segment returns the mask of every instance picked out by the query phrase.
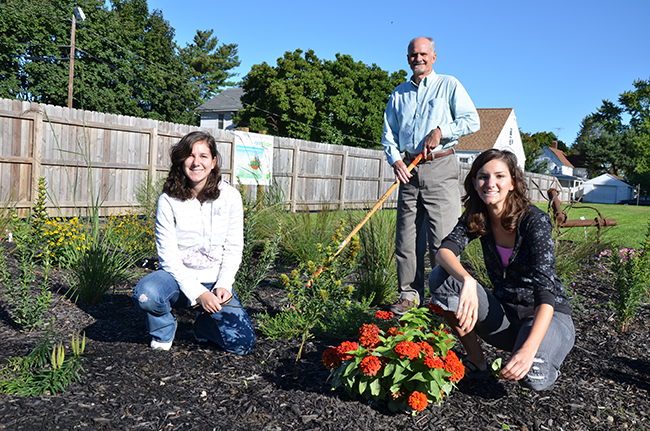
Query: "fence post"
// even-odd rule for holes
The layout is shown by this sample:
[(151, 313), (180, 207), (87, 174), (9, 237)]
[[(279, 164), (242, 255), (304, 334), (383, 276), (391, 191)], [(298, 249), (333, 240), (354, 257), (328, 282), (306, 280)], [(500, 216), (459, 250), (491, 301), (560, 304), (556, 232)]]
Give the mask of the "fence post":
[(32, 170), (31, 185), (30, 202), (34, 194), (38, 189), (39, 178), (41, 177), (42, 139), (43, 141), (43, 114), (39, 111), (35, 111), (33, 118), (32, 145)]
[(158, 133), (157, 128), (151, 128), (149, 131), (149, 167), (148, 172), (149, 176), (149, 180), (153, 184), (155, 184), (157, 177), (157, 169), (156, 169), (158, 154)]
[(345, 193), (347, 181), (346, 182), (347, 176), (348, 150), (344, 150), (342, 154), (341, 178), (340, 184), (339, 195), (339, 208), (342, 212), (345, 208)]
[(296, 213), (296, 204), (297, 200), (296, 195), (297, 191), (298, 169), (299, 151), (299, 147), (295, 146), (293, 149), (292, 173), (291, 194), (291, 198), (290, 202), (291, 212)]

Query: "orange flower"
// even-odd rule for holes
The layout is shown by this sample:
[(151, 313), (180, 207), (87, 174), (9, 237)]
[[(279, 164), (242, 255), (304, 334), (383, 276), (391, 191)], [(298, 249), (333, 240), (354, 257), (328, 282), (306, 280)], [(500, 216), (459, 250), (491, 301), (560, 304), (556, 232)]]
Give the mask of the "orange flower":
[(422, 411), (426, 408), (428, 404), (428, 400), (425, 394), (417, 391), (414, 391), (409, 397), (408, 403), (410, 407), (414, 410), (418, 411)]
[(464, 376), (465, 372), (465, 367), (454, 352), (450, 350), (444, 359), (444, 370), (453, 374), (448, 378), (450, 382), (457, 382), (461, 380)]
[(394, 313), (389, 311), (384, 311), (378, 310), (374, 315), (375, 318), (377, 318), (385, 320), (390, 320), (394, 317)]
[(403, 359), (406, 355), (412, 360), (419, 356), (420, 350), (420, 346), (414, 342), (408, 341), (403, 341), (395, 346), (394, 351)]
[(433, 347), (428, 343), (426, 341), (422, 341), (417, 343), (425, 354), (425, 356), (431, 356), (431, 357), (435, 355)]
[(443, 361), (439, 356), (435, 355), (433, 356), (426, 356), (424, 359), (424, 364), (428, 367), (434, 369), (442, 369), (446, 366), (445, 365)]
[(380, 359), (375, 356), (370, 355), (365, 357), (361, 360), (359, 365), (362, 372), (368, 376), (375, 376), (381, 368), (382, 364)]
[(364, 347), (368, 349), (373, 349), (381, 344), (381, 340), (377, 336), (381, 330), (376, 325), (372, 324), (363, 324), (359, 332), (359, 343)]
[(347, 352), (352, 351), (356, 351), (358, 348), (358, 343), (354, 342), (344, 341), (336, 348), (338, 355), (342, 362), (353, 357), (353, 356), (347, 353)]
[(398, 327), (392, 327), (387, 330), (387, 334), (390, 336), (394, 337), (397, 335), (403, 335), (403, 332), (400, 332)]
[(324, 351), (321, 359), (324, 365), (329, 369), (335, 369), (340, 366), (342, 362), (336, 348), (329, 348)]

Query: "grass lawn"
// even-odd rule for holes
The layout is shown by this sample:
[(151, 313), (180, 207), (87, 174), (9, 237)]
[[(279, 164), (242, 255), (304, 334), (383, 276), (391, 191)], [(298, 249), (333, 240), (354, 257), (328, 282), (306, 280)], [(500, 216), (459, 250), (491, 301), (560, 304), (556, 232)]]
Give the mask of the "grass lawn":
[[(616, 219), (617, 226), (603, 228), (602, 237), (603, 242), (617, 245), (621, 247), (636, 248), (640, 246), (643, 242), (647, 233), (648, 221), (650, 217), (650, 206), (616, 205), (618, 204), (576, 204), (568, 213), (569, 220), (579, 219), (583, 216), (587, 219), (592, 219), (599, 216), (593, 208), (597, 209), (605, 219)], [(584, 239), (584, 228), (577, 228), (571, 228), (563, 229), (563, 231), (570, 231), (571, 238), (577, 239), (576, 236), (581, 235)], [(549, 208), (547, 202), (540, 202), (535, 204), (545, 211)], [(596, 228), (592, 227), (586, 229), (589, 235), (595, 234)], [(567, 208), (568, 204), (562, 207)]]

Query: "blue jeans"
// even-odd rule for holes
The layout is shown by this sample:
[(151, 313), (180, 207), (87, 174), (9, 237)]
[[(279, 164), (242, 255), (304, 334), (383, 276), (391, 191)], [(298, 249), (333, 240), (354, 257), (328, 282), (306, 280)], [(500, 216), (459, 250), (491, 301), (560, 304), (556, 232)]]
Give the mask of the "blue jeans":
[[(154, 340), (161, 342), (172, 342), (178, 325), (171, 311), (174, 308), (186, 308), (191, 306), (190, 300), (181, 292), (177, 282), (170, 274), (163, 270), (159, 270), (142, 278), (135, 287), (132, 298), (137, 308), (145, 312), (147, 328)], [(197, 338), (205, 338), (215, 343), (228, 352), (243, 355), (249, 353), (254, 346), (256, 340), (253, 326), (247, 313), (244, 308), (236, 308), (243, 306), (233, 290), (233, 300), (219, 312), (212, 314), (202, 311), (197, 317), (194, 324), (194, 333)], [(214, 285), (204, 283), (207, 289), (211, 289)]]
[[(563, 313), (555, 312), (545, 335), (539, 347), (530, 370), (526, 376), (519, 382), (521, 386), (538, 391), (550, 388), (560, 375), (560, 366), (574, 345), (575, 339), (575, 330), (571, 316)], [(497, 298), (483, 287), (477, 283), (477, 290), (479, 303), (478, 318), (475, 328), (475, 333), (483, 340), (494, 347), (515, 353), (528, 338), (532, 325), (532, 318), (521, 319), (507, 312)], [(463, 284), (451, 276), (441, 267), (437, 266), (429, 275), (429, 286), (433, 301), (446, 311), (457, 312), (460, 294)]]

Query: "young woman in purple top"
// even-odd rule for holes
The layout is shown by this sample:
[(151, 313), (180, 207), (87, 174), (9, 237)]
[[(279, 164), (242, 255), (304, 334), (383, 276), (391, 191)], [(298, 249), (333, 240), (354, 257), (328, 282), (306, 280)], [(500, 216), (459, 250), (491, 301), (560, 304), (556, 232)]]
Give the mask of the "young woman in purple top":
[[(434, 303), (442, 307), (444, 317), (457, 334), (467, 354), (465, 364), (468, 377), (489, 377), (488, 367), (478, 338), (498, 348), (512, 353), (499, 374), (502, 379), (518, 381), (522, 386), (535, 390), (551, 389), (559, 375), (560, 366), (574, 344), (575, 333), (567, 296), (556, 273), (551, 221), (548, 215), (530, 203), (526, 195), (526, 185), (514, 153), (493, 149), (482, 153), (474, 162), (464, 184), (466, 194), (463, 198), (465, 210), (454, 230), (443, 241), (436, 258), (437, 265), (428, 277)], [(487, 272), (493, 287), (491, 293), (479, 284), (461, 264), (458, 258), (469, 242), (476, 239), (481, 241)]]

